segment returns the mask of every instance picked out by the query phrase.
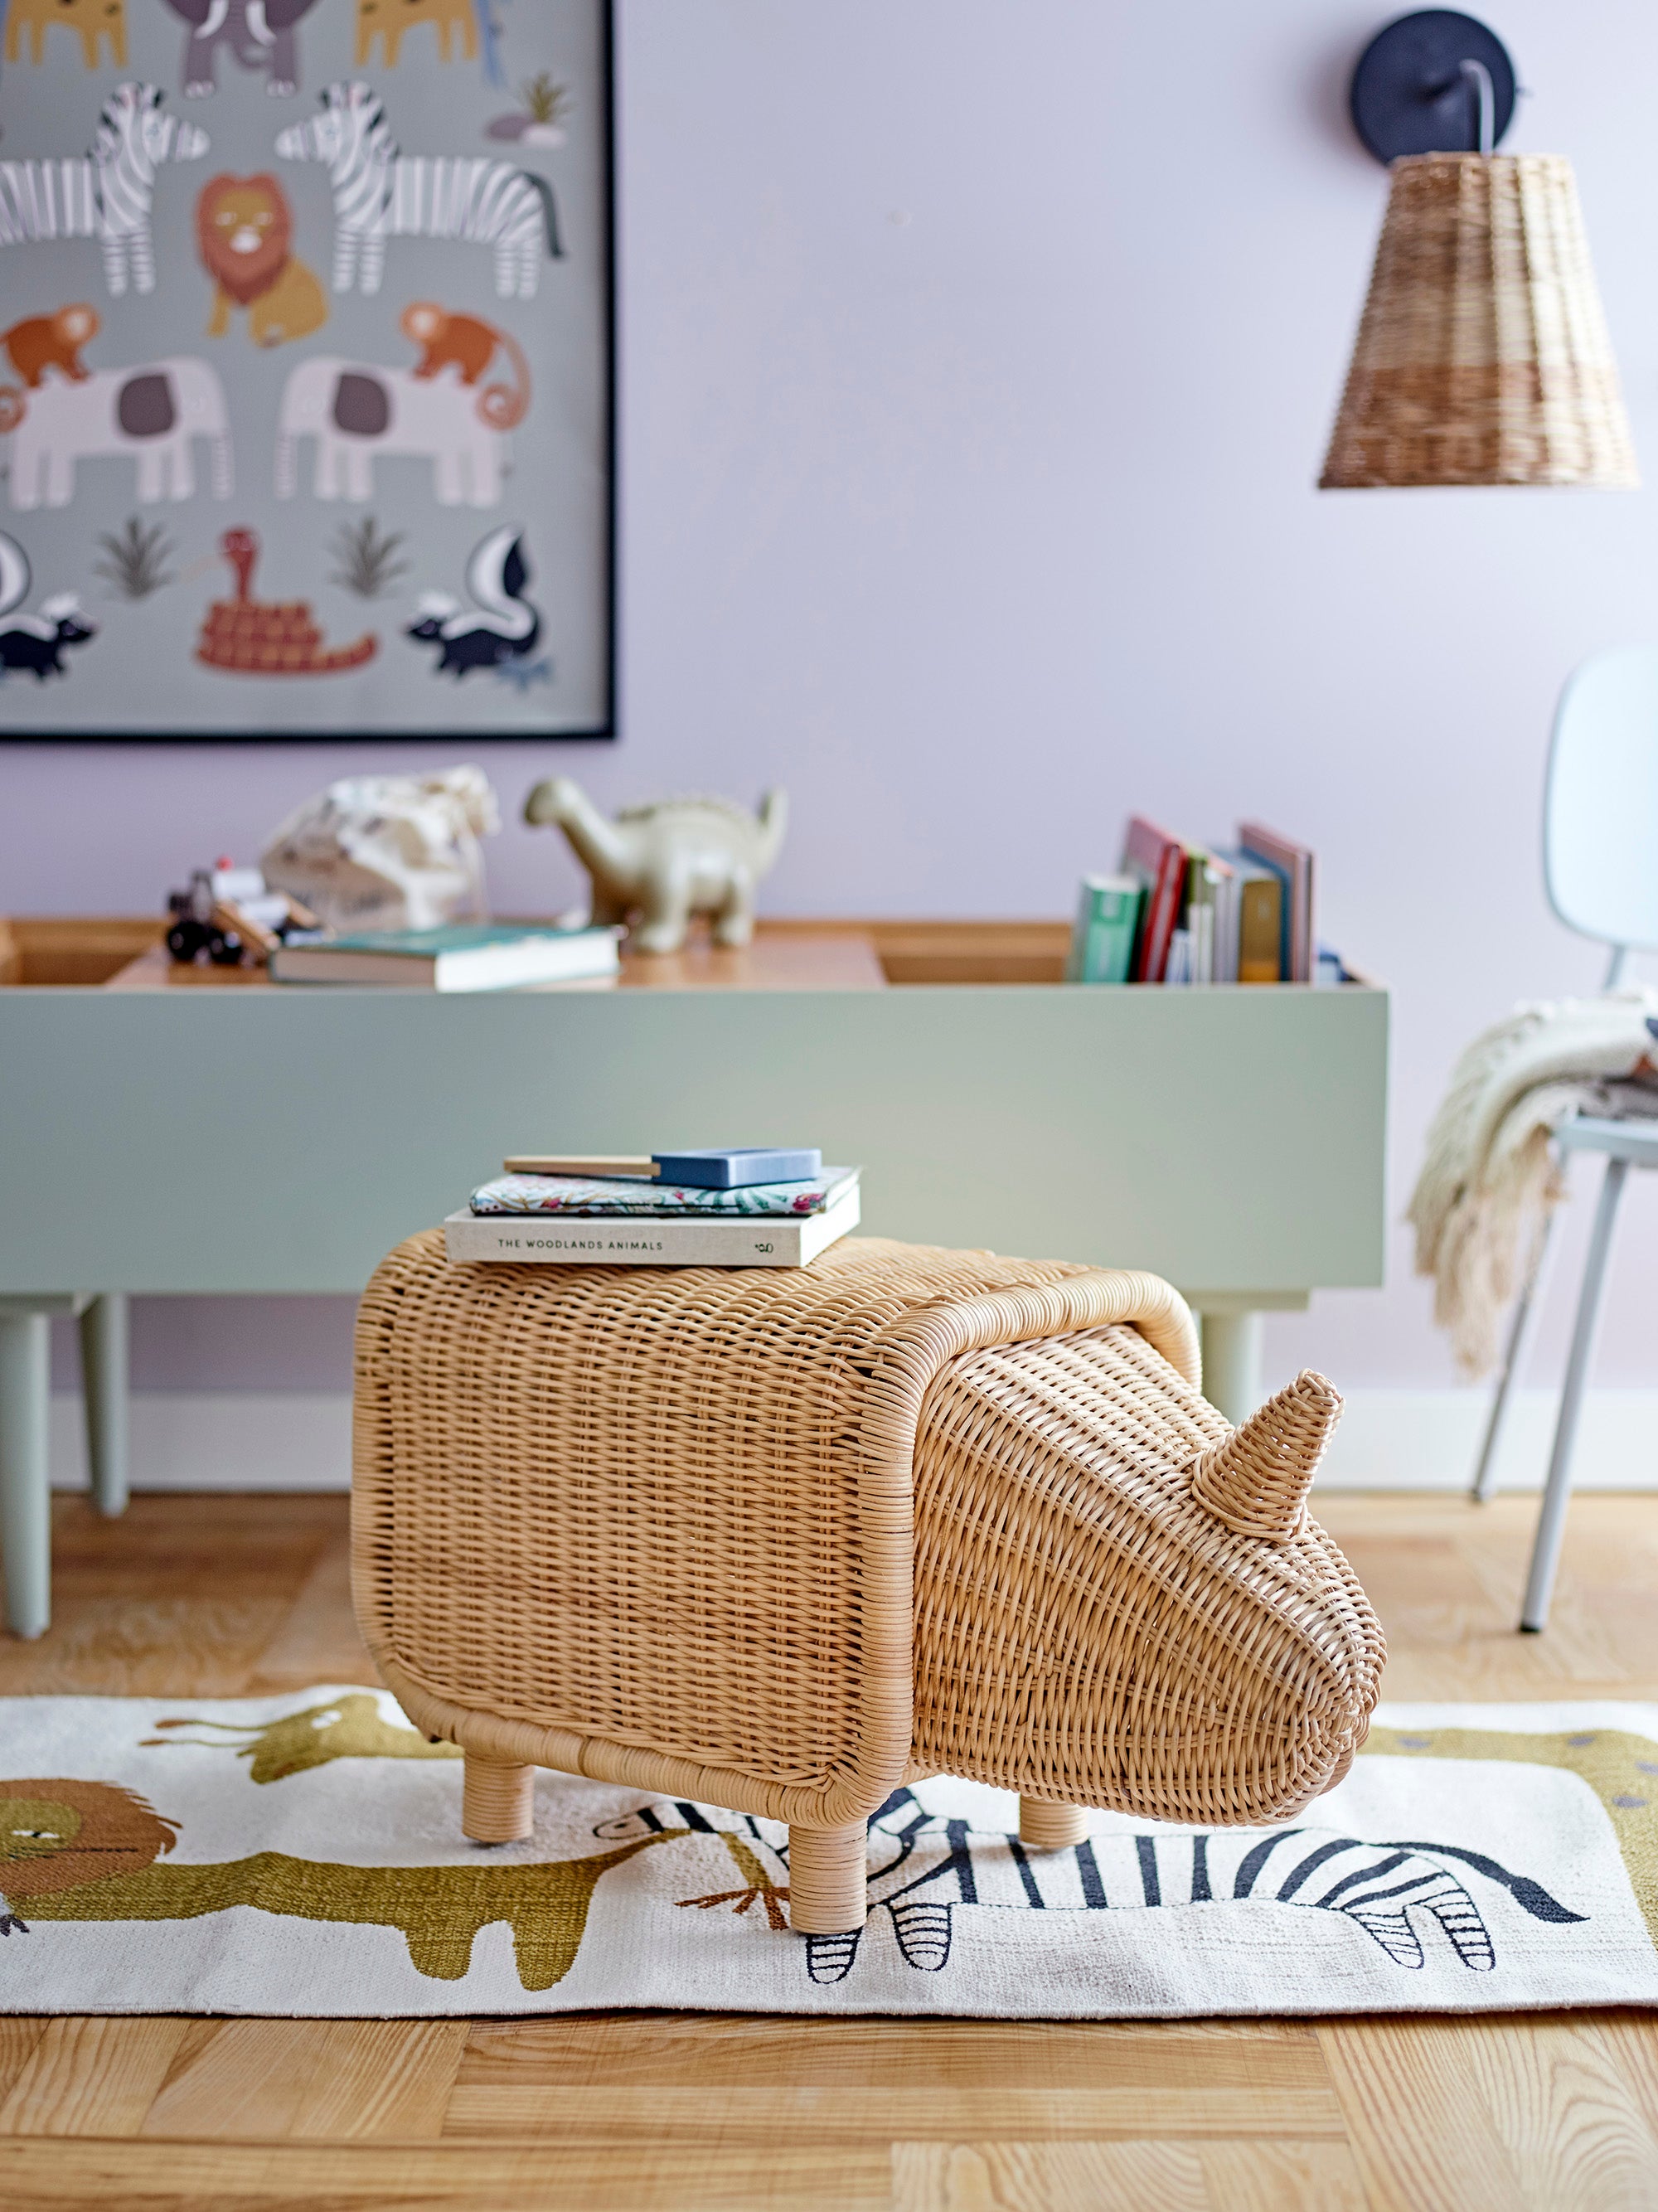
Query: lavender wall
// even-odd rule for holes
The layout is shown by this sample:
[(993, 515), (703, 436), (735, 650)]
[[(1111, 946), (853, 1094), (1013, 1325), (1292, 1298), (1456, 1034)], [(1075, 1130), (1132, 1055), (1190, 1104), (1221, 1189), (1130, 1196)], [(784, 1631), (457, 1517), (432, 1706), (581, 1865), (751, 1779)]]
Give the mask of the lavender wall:
[[(1181, 12), (1058, 0), (623, 0), (620, 10), (623, 741), (615, 748), (531, 747), (477, 751), (511, 809), (533, 778), (562, 767), (609, 802), (668, 787), (791, 788), (796, 827), (767, 900), (774, 913), (1060, 914), (1080, 870), (1113, 863), (1121, 817), (1139, 806), (1201, 838), (1255, 811), (1318, 847), (1327, 935), (1397, 991), (1394, 1206), (1403, 1202), (1427, 1115), (1456, 1048), (1518, 996), (1593, 988), (1600, 958), (1547, 916), (1535, 858), (1540, 775), (1553, 696), (1584, 653), (1658, 629), (1658, 557), (1649, 495), (1491, 492), (1319, 495), (1312, 488), (1381, 215), (1386, 179), (1351, 141), (1341, 104), (1351, 58), (1388, 10), (1373, 0), (1197, 0)], [(332, 775), (416, 757), (369, 748), (11, 749), (0, 754), (0, 908), (143, 911), (205, 854), (248, 854), (288, 805)], [(1508, 144), (1572, 155), (1642, 450), (1658, 470), (1658, 178), (1647, 151), (1658, 70), (1658, 15), (1636, 0), (1509, 0), (1492, 19), (1532, 89)], [(317, 1301), (215, 1311), (185, 1301), (139, 1316), (138, 1374), (153, 1387), (329, 1387), (344, 1378), (348, 1310)], [(1328, 1296), (1308, 1318), (1273, 1323), (1273, 1367), (1307, 1358), (1356, 1383), (1433, 1385), (1451, 1375), (1400, 1240), (1386, 1291)], [(1602, 1379), (1658, 1382), (1649, 1312), (1658, 1193), (1640, 1188), (1627, 1207)], [(556, 842), (512, 827), (490, 856), (501, 908), (556, 908), (578, 885)]]

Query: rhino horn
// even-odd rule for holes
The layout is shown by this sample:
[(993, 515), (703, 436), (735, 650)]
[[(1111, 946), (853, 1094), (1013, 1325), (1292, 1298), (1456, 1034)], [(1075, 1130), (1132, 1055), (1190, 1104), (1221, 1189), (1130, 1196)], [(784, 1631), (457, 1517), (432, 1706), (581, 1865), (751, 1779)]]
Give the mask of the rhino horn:
[(1307, 1370), (1225, 1438), (1205, 1449), (1192, 1467), (1193, 1495), (1216, 1518), (1234, 1532), (1281, 1542), (1300, 1533), (1305, 1521), (1304, 1499), (1343, 1405), (1339, 1395), (1322, 1375)]

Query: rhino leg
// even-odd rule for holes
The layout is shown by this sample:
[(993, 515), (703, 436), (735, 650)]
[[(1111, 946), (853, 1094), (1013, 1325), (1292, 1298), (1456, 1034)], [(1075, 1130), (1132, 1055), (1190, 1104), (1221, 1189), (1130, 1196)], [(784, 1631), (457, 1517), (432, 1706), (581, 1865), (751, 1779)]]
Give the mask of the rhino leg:
[(1084, 1841), (1089, 1832), (1089, 1815), (1082, 1808), (1021, 1796), (1019, 1810), (1019, 1838), (1022, 1843), (1033, 1849), (1053, 1850), (1072, 1847)]
[(524, 1840), (532, 1832), (534, 1771), (532, 1766), (484, 1758), (468, 1749), (465, 1760), (462, 1824), (465, 1835), (476, 1843), (493, 1844)]
[(790, 1826), (788, 1861), (791, 1924), (797, 1931), (829, 1936), (863, 1928), (866, 1917), (867, 1833), (865, 1822), (859, 1821), (832, 1827)]

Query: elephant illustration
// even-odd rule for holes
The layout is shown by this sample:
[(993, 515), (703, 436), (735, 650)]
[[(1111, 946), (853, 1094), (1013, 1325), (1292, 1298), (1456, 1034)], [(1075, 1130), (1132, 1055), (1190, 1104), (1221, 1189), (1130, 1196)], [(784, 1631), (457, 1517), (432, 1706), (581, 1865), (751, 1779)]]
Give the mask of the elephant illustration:
[(234, 489), (232, 445), (223, 388), (213, 367), (197, 357), (169, 357), (128, 368), (94, 370), (76, 382), (52, 376), (28, 393), (21, 419), (11, 433), (10, 502), (17, 509), (67, 506), (74, 497), (76, 460), (129, 454), (137, 464), (137, 497), (140, 502), (191, 498), (197, 489), (191, 441), (198, 436), (209, 441), (211, 494), (227, 499)]
[(266, 92), (279, 98), (295, 93), (299, 77), (297, 26), (317, 0), (166, 0), (167, 6), (188, 26), (181, 78), (186, 96), (209, 96), (216, 90), (216, 52), (222, 46), (244, 69), (266, 73)]
[(275, 457), (275, 492), (279, 498), (293, 497), (298, 487), (297, 441), (308, 434), (318, 441), (313, 489), (317, 498), (367, 501), (373, 495), (373, 462), (378, 455), (429, 457), (433, 463), (434, 497), (439, 504), (485, 507), (499, 503), (502, 489), (503, 434), (480, 416), (477, 393), (449, 374), (422, 380), (411, 371), (319, 356), (305, 360), (289, 374), (281, 400)]

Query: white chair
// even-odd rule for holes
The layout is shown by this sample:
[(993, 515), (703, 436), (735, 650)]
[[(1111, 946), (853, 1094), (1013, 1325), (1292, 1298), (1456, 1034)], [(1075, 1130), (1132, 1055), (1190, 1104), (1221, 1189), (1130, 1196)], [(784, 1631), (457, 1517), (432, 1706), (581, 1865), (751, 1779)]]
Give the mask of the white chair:
[[(1552, 911), (1569, 927), (1612, 948), (1603, 990), (1617, 988), (1630, 950), (1658, 951), (1658, 645), (1614, 648), (1589, 658), (1569, 678), (1559, 702), (1552, 733), (1544, 812), (1544, 877)], [(1521, 1630), (1539, 1633), (1546, 1624), (1562, 1541), (1577, 1426), (1600, 1320), (1606, 1271), (1619, 1203), (1630, 1166), (1658, 1167), (1658, 1122), (1581, 1116), (1564, 1125), (1556, 1139), (1564, 1153), (1597, 1152), (1606, 1161), (1577, 1308), (1521, 1621)], [(1546, 1229), (1530, 1278), (1518, 1302), (1473, 1486), (1475, 1499), (1489, 1496), (1515, 1375), (1524, 1368), (1538, 1306), (1547, 1239)]]

